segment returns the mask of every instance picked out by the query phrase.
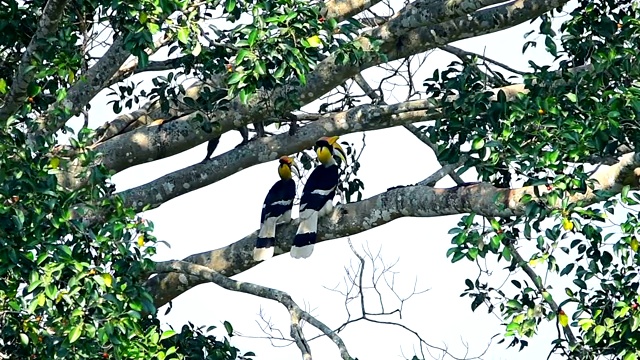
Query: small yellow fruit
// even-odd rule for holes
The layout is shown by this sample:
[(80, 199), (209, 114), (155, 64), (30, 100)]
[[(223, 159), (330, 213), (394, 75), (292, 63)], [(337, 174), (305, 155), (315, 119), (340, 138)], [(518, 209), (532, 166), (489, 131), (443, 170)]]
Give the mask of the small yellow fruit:
[(564, 230), (569, 231), (573, 230), (574, 226), (573, 222), (568, 218), (564, 217), (566, 218), (563, 218), (562, 225), (564, 229)]
[(639, 243), (636, 237), (634, 236), (631, 241), (630, 244), (631, 249), (635, 252), (637, 252), (639, 247)]

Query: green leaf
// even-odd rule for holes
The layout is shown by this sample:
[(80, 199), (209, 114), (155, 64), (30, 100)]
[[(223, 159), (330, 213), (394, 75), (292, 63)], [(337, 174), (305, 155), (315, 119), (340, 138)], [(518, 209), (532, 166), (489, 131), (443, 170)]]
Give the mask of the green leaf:
[(236, 66), (237, 65), (240, 65), (246, 56), (250, 55), (251, 53), (249, 50), (245, 49), (240, 49), (237, 54), (235, 61)]
[(29, 344), (29, 338), (26, 334), (22, 333), (21, 332), (19, 336), (20, 338), (20, 342), (25, 346)]
[(512, 299), (507, 302), (506, 306), (512, 308), (520, 310), (523, 309), (523, 306), (518, 300)]
[(575, 265), (575, 263), (570, 263), (566, 265), (560, 273), (560, 276), (563, 276), (569, 274), (573, 269)]
[(621, 193), (621, 198), (627, 198), (630, 190), (630, 186), (628, 185), (626, 185), (622, 188)]
[(229, 337), (233, 336), (233, 328), (231, 324), (227, 321), (223, 321), (225, 322), (223, 323)]
[(314, 48), (318, 47), (322, 45), (322, 41), (320, 37), (317, 34), (306, 39), (307, 43), (308, 43), (308, 47), (312, 47)]
[(27, 88), (27, 96), (32, 97), (34, 97), (40, 93), (42, 88), (38, 85), (33, 83), (30, 83)]
[(0, 94), (6, 94), (7, 92), (7, 87), (6, 80), (2, 78), (0, 78)]
[(229, 77), (229, 79), (227, 83), (228, 85), (232, 85), (238, 83), (243, 79), (244, 75), (243, 73), (235, 72)]
[(174, 330), (167, 330), (163, 332), (160, 338), (161, 341), (165, 339), (167, 339), (177, 334), (176, 333)]
[(578, 102), (577, 101), (577, 95), (573, 93), (569, 93), (565, 95), (567, 98), (569, 100), (574, 103)]
[(83, 323), (80, 323), (73, 328), (69, 334), (68, 338), (70, 343), (73, 343), (78, 340), (82, 333)]
[(484, 139), (480, 138), (475, 138), (472, 143), (472, 149), (474, 150), (478, 150), (484, 147), (485, 142)]
[(57, 290), (56, 286), (54, 284), (50, 284), (45, 287), (45, 293), (48, 298), (52, 300), (54, 300), (57, 296), (58, 291)]
[(249, 46), (253, 46), (258, 36), (259, 32), (259, 30), (257, 29), (253, 29), (249, 35), (247, 41), (249, 45)]
[(274, 72), (273, 77), (277, 79), (282, 78), (286, 69), (286, 65), (283, 61), (283, 63), (281, 63), (277, 70)]
[(184, 44), (188, 43), (190, 30), (189, 29), (188, 27), (181, 27), (177, 32), (177, 37), (180, 42)]
[(594, 330), (594, 331), (596, 335), (596, 342), (597, 342), (601, 341), (605, 332), (606, 328), (602, 325), (597, 325)]
[(253, 64), (255, 64), (254, 69), (255, 73), (256, 73), (261, 76), (266, 75), (266, 65), (264, 61), (260, 59), (259, 59)]
[(231, 13), (235, 8), (236, 4), (236, 0), (227, 0), (226, 7), (226, 12)]

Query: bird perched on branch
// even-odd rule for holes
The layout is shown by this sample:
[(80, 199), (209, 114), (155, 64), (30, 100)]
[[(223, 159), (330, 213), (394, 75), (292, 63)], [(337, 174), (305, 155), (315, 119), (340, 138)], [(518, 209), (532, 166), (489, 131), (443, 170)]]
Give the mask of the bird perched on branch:
[(296, 192), (296, 185), (291, 173), (295, 173), (299, 179), (300, 173), (293, 157), (282, 156), (279, 161), (278, 172), (280, 180), (275, 183), (269, 191), (264, 201), (261, 216), (261, 223), (259, 232), (255, 247), (253, 251), (253, 257), (255, 261), (262, 261), (271, 258), (274, 252), (276, 224), (281, 223), (291, 222), (291, 212)]
[(346, 165), (346, 155), (343, 149), (337, 142), (338, 136), (332, 137), (323, 137), (318, 140), (315, 145), (315, 150), (317, 157), (321, 164), (317, 166), (311, 174), (306, 183), (303, 190), (300, 202), (300, 221), (298, 229), (293, 241), (293, 245), (290, 251), (290, 255), (294, 258), (307, 258), (312, 254), (317, 235), (317, 225), (319, 217), (325, 216), (333, 211), (333, 201), (339, 181), (339, 166), (336, 162), (334, 156), (339, 157)]

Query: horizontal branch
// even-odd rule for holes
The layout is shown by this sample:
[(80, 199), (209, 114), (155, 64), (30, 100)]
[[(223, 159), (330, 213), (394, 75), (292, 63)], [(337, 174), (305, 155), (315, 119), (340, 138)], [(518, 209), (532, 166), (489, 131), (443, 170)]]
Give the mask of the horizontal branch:
[(315, 327), (328, 337), (337, 345), (343, 360), (351, 360), (352, 358), (349, 354), (343, 341), (336, 333), (323, 323), (300, 308), (286, 292), (246, 282), (239, 282), (223, 275), (209, 268), (196, 264), (183, 261), (175, 261), (171, 260), (156, 264), (156, 272), (161, 273), (170, 273), (179, 277), (186, 275), (200, 279), (205, 282), (212, 282), (223, 288), (231, 291), (240, 292), (276, 301), (283, 305), (289, 311), (291, 318), (291, 334), (300, 349), (305, 360), (311, 360), (311, 356), (308, 343), (304, 337), (300, 323), (301, 319)]
[[(230, 102), (227, 110), (216, 111), (209, 114), (208, 121), (217, 122), (220, 126), (210, 133), (203, 132), (196, 121), (170, 122), (162, 127), (166, 131), (156, 131), (156, 129), (142, 128), (112, 139), (100, 145), (95, 149), (105, 154), (104, 166), (117, 172), (129, 167), (171, 156), (198, 145), (240, 126), (261, 121), (269, 109), (277, 108), (272, 104), (263, 104), (264, 96), (258, 96), (247, 105), (243, 105), (237, 100)], [(381, 46), (381, 50), (388, 55), (386, 61), (395, 60), (426, 51), (450, 42), (493, 32), (511, 27), (531, 19), (564, 3), (565, 1), (556, 0), (542, 6), (529, 6), (536, 1), (512, 3), (478, 11), (472, 15), (452, 20), (426, 28), (419, 28), (403, 34), (401, 38), (388, 37)], [(281, 95), (286, 96), (285, 91), (299, 93), (301, 105), (308, 104), (365, 69), (383, 63), (382, 57), (375, 57), (368, 63), (361, 65), (356, 64), (336, 65), (336, 55), (331, 55), (318, 65), (314, 71), (307, 76), (307, 85), (297, 88), (281, 89), (270, 95), (268, 99), (276, 99)], [(369, 48), (369, 39), (363, 37), (359, 40), (365, 49)], [(196, 96), (198, 88), (191, 92)]]
[(378, 38), (384, 38), (386, 34), (392, 34), (397, 37), (411, 30), (436, 24), (448, 20), (471, 14), (482, 8), (492, 5), (503, 3), (505, 0), (451, 0), (447, 1), (435, 0), (416, 0), (406, 6), (392, 17), (387, 23), (372, 31), (372, 36)]
[[(485, 183), (480, 183), (446, 189), (442, 189), (425, 186), (410, 186), (395, 188), (359, 202), (351, 203), (337, 207), (331, 215), (321, 219), (318, 225), (318, 242), (340, 238), (360, 233), (385, 224), (402, 217), (434, 217), (458, 214), (473, 213), (489, 217), (508, 217), (522, 215), (526, 206), (520, 201), (524, 195), (529, 195), (536, 199), (535, 187), (531, 186), (517, 189), (497, 188)], [(569, 197), (570, 202), (583, 206), (587, 206), (618, 194), (625, 185), (638, 185), (638, 177), (633, 170), (640, 167), (640, 152), (623, 156), (617, 164), (600, 170), (593, 175), (592, 179), (596, 181), (595, 188)], [(259, 264), (252, 259), (252, 249), (255, 243), (257, 230), (227, 247), (188, 256), (184, 261), (202, 265), (226, 276), (235, 275)], [(191, 288), (203, 282), (198, 278), (169, 274), (155, 277), (147, 281), (147, 286), (155, 298), (155, 304), (159, 307)], [(279, 255), (289, 251), (298, 223), (298, 219), (277, 227), (275, 255)], [(548, 192), (544, 186), (537, 186), (537, 191), (543, 194)]]
[[(294, 135), (283, 133), (269, 137), (256, 139), (245, 145), (222, 154), (205, 163), (199, 163), (168, 174), (140, 186), (119, 193), (124, 199), (126, 204), (140, 211), (144, 206), (157, 207), (167, 201), (221, 180), (251, 166), (275, 160), (281, 156), (296, 153), (311, 147), (317, 139), (323, 136), (341, 135), (354, 132), (387, 128), (408, 123), (429, 120), (427, 109), (431, 106), (427, 100), (417, 100), (398, 104), (381, 106), (363, 105), (344, 112), (331, 115), (298, 129)], [(177, 125), (183, 121), (171, 121)]]

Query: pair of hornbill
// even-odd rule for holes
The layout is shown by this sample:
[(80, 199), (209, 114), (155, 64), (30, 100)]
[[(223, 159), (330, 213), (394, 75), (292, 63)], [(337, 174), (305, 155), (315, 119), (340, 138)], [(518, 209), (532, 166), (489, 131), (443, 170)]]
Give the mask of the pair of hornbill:
[[(300, 222), (289, 254), (294, 258), (307, 258), (312, 254), (317, 234), (317, 223), (319, 218), (332, 212), (333, 208), (333, 201), (340, 178), (339, 167), (334, 156), (341, 158), (342, 162), (346, 163), (346, 156), (343, 149), (337, 142), (338, 136), (332, 137), (322, 137), (315, 143), (315, 151), (321, 164), (315, 168), (309, 177), (304, 187), (300, 200)], [(276, 224), (291, 222), (291, 212), (296, 194), (296, 185), (292, 175), (293, 171), (300, 178), (299, 171), (292, 157), (284, 156), (280, 158), (278, 170), (280, 178), (269, 191), (263, 204), (260, 229), (253, 253), (254, 260), (262, 261), (272, 257), (274, 252)]]

